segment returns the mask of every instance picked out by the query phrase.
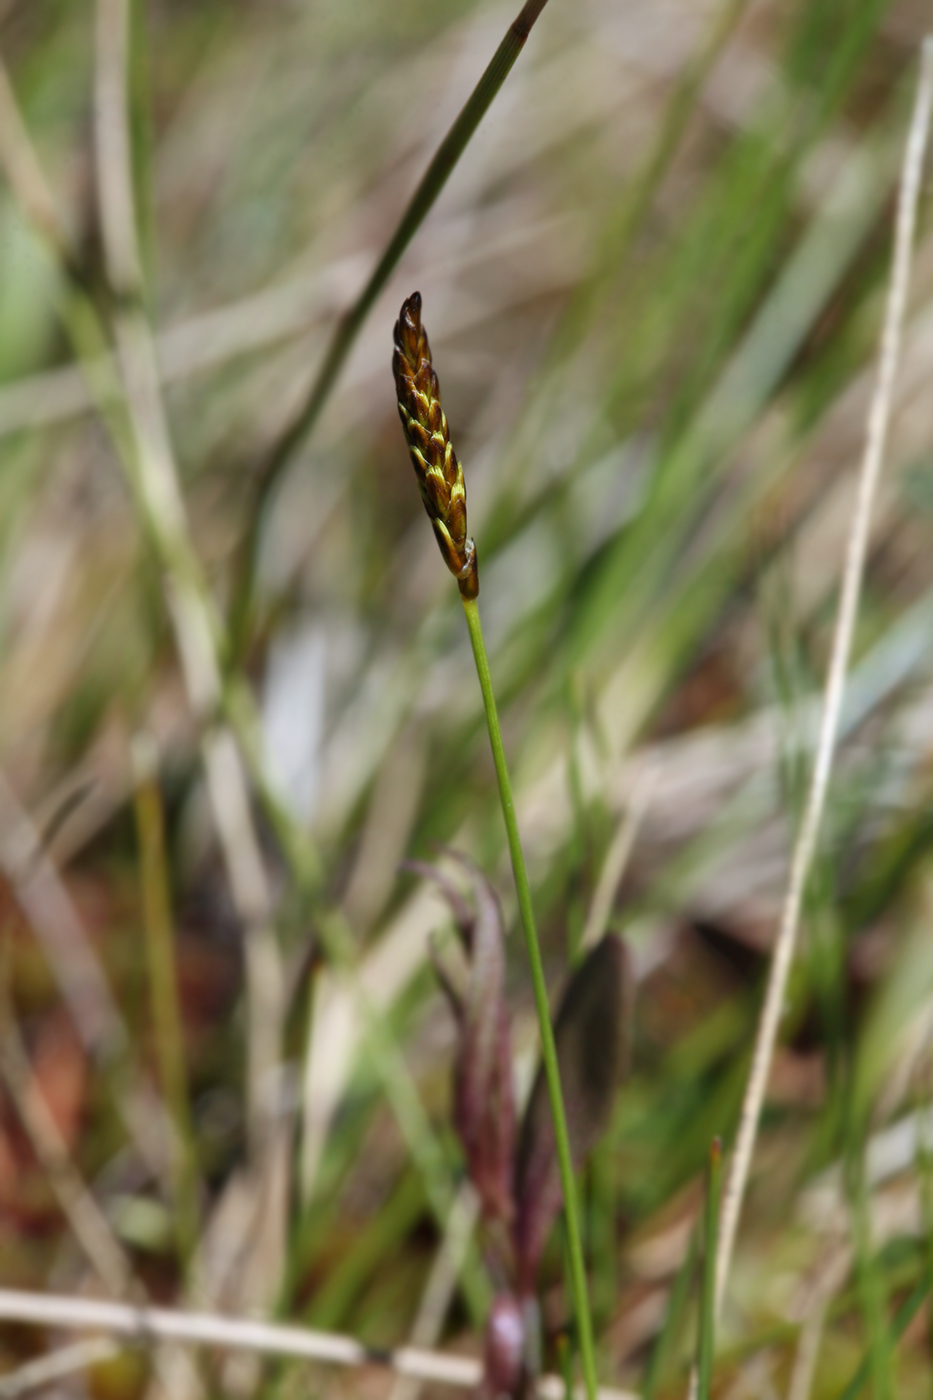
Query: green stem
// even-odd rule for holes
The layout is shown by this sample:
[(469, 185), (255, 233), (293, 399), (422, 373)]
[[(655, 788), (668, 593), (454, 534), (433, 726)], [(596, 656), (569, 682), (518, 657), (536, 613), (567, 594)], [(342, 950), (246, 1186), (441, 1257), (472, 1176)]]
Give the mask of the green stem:
[(710, 1146), (704, 1221), (703, 1256), (703, 1272), (697, 1366), (698, 1384), (697, 1392), (698, 1400), (710, 1400), (712, 1367), (715, 1343), (716, 1243), (718, 1235), (718, 1222), (722, 1157), (721, 1141), (716, 1137)]
[(478, 606), (477, 600), (462, 598), (482, 695), (530, 966), (541, 1040), (542, 1056), (554, 1123), (555, 1137), (564, 1201), (571, 1288), (573, 1294), (583, 1374), (588, 1400), (595, 1400), (597, 1388), (595, 1353), (572, 1159), (545, 977), (533, 911), (530, 886), (524, 859)]

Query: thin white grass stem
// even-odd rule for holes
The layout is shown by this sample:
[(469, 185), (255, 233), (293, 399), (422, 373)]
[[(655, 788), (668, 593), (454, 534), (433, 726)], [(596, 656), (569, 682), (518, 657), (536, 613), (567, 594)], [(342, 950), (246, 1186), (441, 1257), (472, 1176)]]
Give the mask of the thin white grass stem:
[(933, 101), (933, 40), (927, 38), (922, 49), (920, 76), (900, 180), (893, 263), (881, 341), (877, 379), (869, 410), (866, 441), (846, 553), (839, 606), (819, 726), (815, 758), (801, 824), (792, 856), (789, 878), (732, 1161), (724, 1197), (717, 1260), (716, 1305), (721, 1310), (785, 996), (787, 981), (797, 941), (803, 897), (818, 841), (838, 733), (845, 680), (848, 667), (869, 540), (872, 509), (889, 432), (894, 386), (899, 362), (922, 172)]
[[(164, 1340), (295, 1358), (347, 1367), (379, 1366), (421, 1380), (469, 1390), (480, 1384), (483, 1363), (477, 1358), (463, 1357), (410, 1347), (391, 1350), (371, 1349), (348, 1336), (250, 1319), (159, 1308), (141, 1307), (82, 1298), (0, 1289), (0, 1320), (65, 1330), (89, 1329), (117, 1336), (129, 1336), (141, 1342)], [(563, 1400), (565, 1385), (562, 1377), (546, 1376), (539, 1382), (538, 1393), (542, 1400)], [(601, 1387), (598, 1400), (638, 1400), (632, 1392)]]

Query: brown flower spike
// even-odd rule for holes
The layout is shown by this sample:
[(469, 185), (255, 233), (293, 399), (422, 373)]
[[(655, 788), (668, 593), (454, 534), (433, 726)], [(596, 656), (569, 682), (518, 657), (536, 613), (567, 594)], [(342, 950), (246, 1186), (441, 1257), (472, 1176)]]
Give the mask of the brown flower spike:
[(428, 339), (421, 322), (421, 295), (416, 290), (403, 304), (394, 331), (393, 371), (396, 383), (399, 413), (424, 504), (447, 566), (456, 577), (463, 598), (474, 599), (479, 590), (475, 543), (467, 537), (466, 495), (462, 470), (449, 438), (448, 426), (441, 404), (439, 385), (432, 363)]

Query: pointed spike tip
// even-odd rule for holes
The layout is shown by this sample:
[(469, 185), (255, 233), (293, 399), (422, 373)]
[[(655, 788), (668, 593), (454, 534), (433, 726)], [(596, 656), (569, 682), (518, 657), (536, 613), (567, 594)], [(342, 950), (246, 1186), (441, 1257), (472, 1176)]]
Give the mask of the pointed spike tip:
[(421, 312), (422, 300), (420, 292), (416, 290), (403, 302), (397, 322), (394, 329), (394, 338), (396, 349), (402, 353), (412, 369), (417, 370), (420, 358), (420, 349), (422, 337)]

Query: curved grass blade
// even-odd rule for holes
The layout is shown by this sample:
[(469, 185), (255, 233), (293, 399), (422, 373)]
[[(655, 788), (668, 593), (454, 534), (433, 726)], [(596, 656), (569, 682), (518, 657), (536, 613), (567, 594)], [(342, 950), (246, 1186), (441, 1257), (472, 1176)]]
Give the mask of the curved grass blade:
[(417, 230), (433, 206), (482, 119), (511, 70), (547, 0), (526, 0), (471, 94), (429, 164), (380, 259), (354, 304), (336, 325), (318, 371), (303, 403), (268, 451), (258, 473), (252, 507), (247, 513), (248, 527), (238, 563), (231, 630), (234, 655), (240, 649), (248, 628), (259, 542), (270, 501), (297, 451), (314, 427), (366, 317)]

